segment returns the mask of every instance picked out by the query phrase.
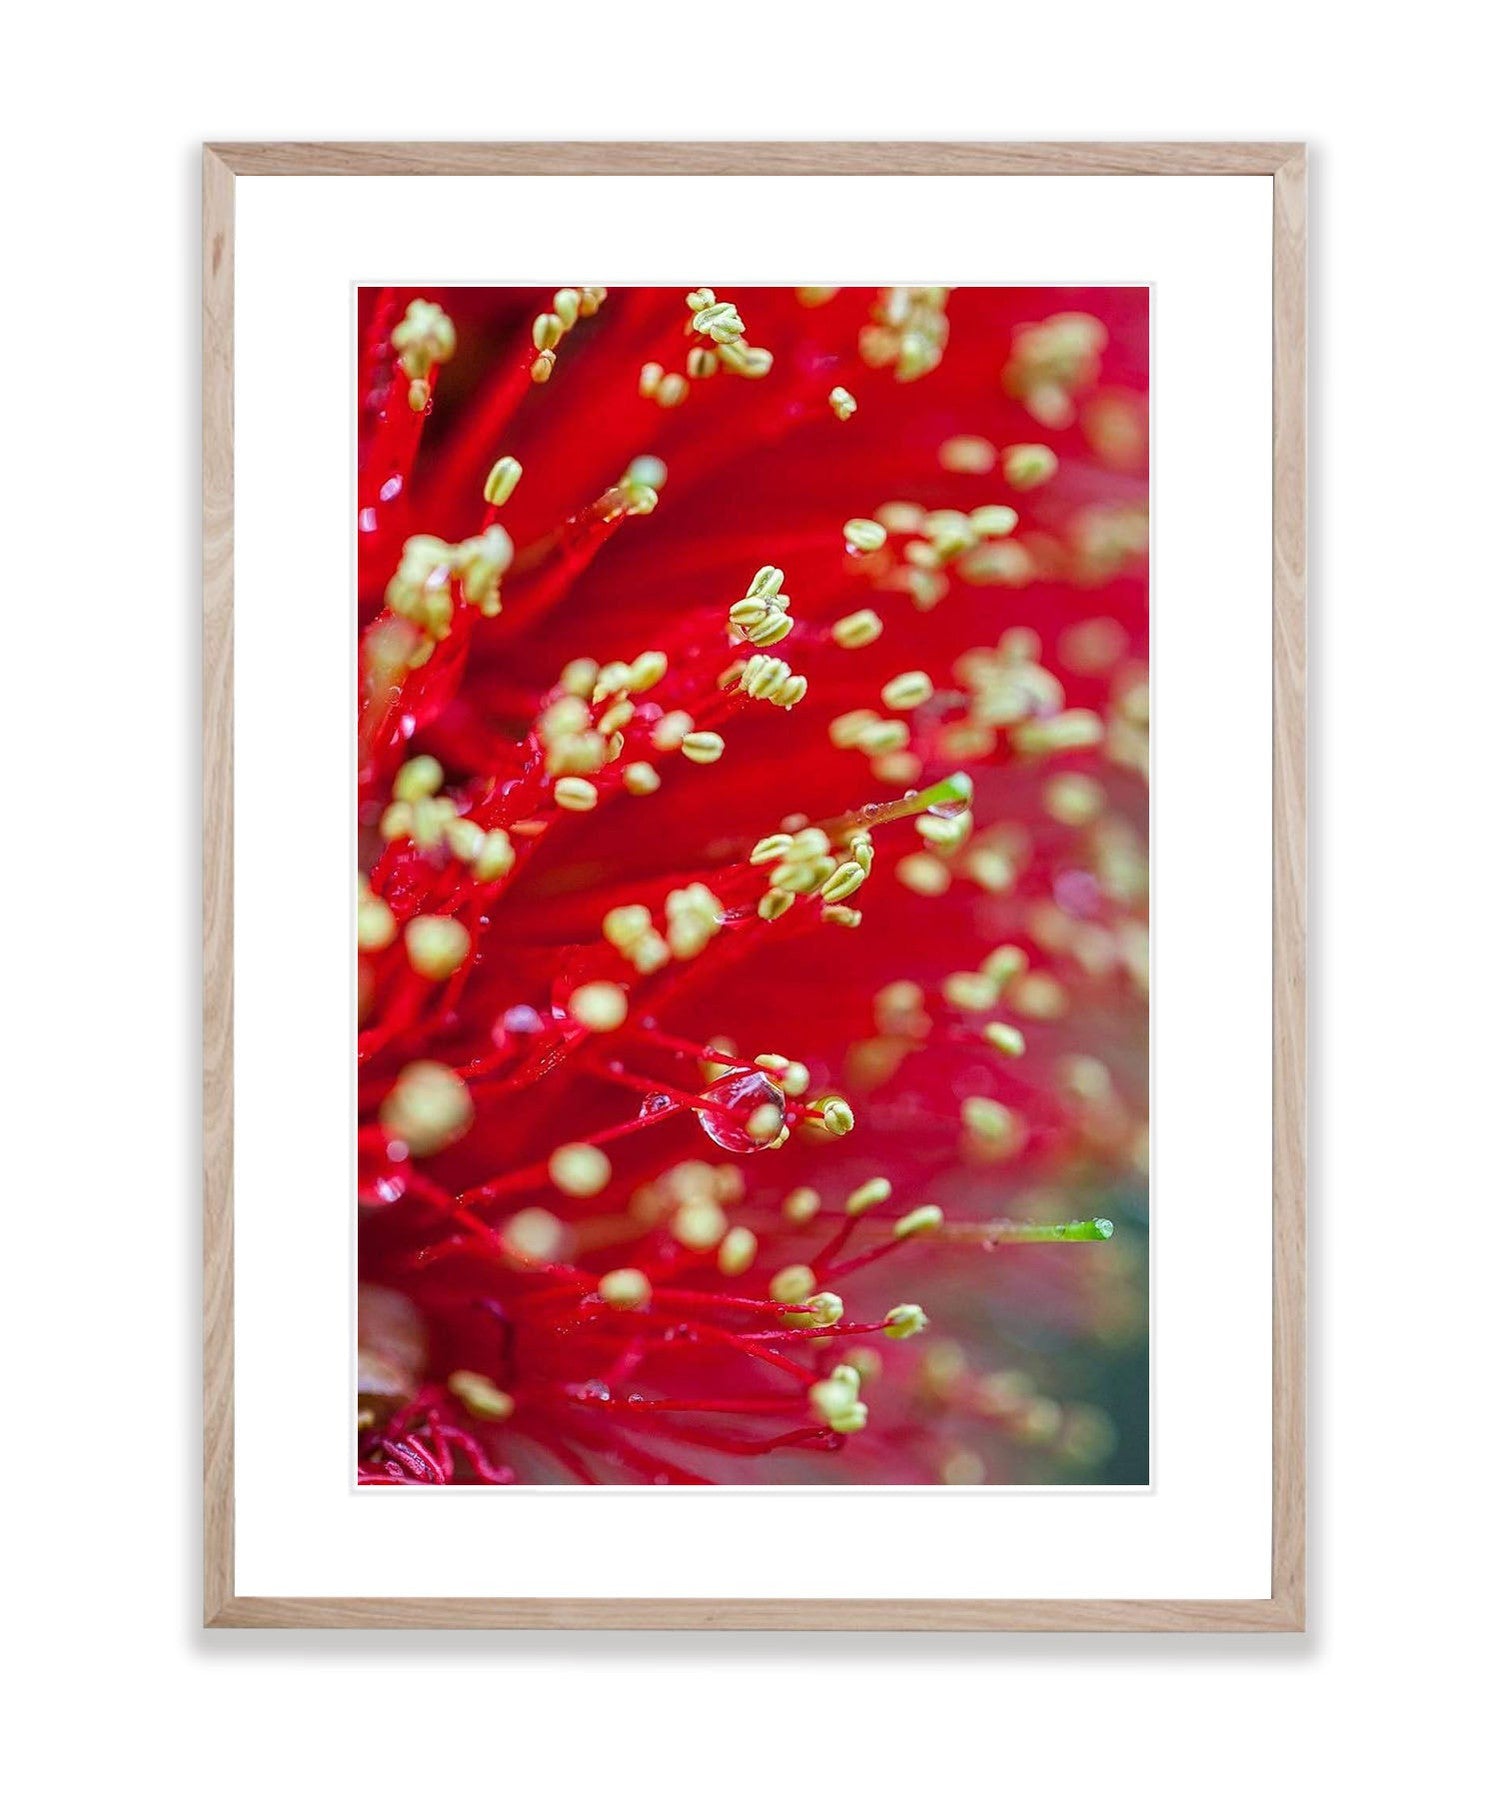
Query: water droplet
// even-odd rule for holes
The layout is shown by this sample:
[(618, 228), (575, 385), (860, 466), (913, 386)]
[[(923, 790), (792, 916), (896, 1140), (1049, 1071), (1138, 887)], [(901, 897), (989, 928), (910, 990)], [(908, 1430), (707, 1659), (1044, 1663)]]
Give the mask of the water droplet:
[(525, 1035), (534, 1034), (542, 1029), (542, 1020), (536, 1010), (528, 1005), (521, 1004), (509, 1007), (503, 1016), (502, 1023), (504, 1028), (508, 1033)]
[(650, 1093), (645, 1097), (640, 1106), (638, 1116), (645, 1117), (654, 1115), (674, 1109), (679, 1104), (666, 1093)]
[[(785, 1097), (781, 1089), (762, 1072), (748, 1071), (723, 1077), (704, 1089), (704, 1097), (714, 1100), (721, 1109), (699, 1111), (697, 1120), (708, 1137), (720, 1146), (737, 1154), (751, 1154), (767, 1148), (778, 1134), (784, 1120)], [(767, 1108), (774, 1110), (774, 1129), (759, 1128), (754, 1135), (746, 1128), (750, 1120)], [(758, 1125), (770, 1122), (768, 1111)]]
[(597, 1403), (608, 1403), (611, 1399), (611, 1391), (608, 1384), (596, 1378), (572, 1385), (569, 1389), (574, 1397)]

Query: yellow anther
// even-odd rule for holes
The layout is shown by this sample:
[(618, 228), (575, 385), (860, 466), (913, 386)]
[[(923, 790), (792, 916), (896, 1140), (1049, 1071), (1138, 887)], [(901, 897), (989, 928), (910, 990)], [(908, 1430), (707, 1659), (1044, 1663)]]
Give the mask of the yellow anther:
[(1053, 1020), (1064, 1016), (1069, 1008), (1066, 991), (1052, 975), (1037, 970), (1014, 981), (1009, 1001), (1014, 1010), (1024, 1017), (1040, 1020)]
[(768, 699), (790, 675), (789, 665), (779, 659), (766, 656), (754, 656), (749, 659), (740, 678), (740, 686), (754, 698)]
[(829, 740), (836, 748), (851, 748), (856, 746), (865, 729), (879, 722), (878, 715), (868, 709), (859, 709), (833, 718), (828, 727)]
[(974, 435), (957, 435), (944, 441), (938, 448), (938, 463), (944, 470), (955, 473), (988, 474), (994, 467), (998, 458), (996, 448), (988, 439)]
[(930, 611), (950, 592), (950, 583), (947, 576), (939, 572), (913, 568), (906, 572), (902, 583), (910, 595), (913, 604), (918, 611)]
[(760, 866), (767, 863), (779, 861), (791, 847), (792, 839), (789, 833), (775, 833), (759, 840), (751, 850), (748, 860), (754, 866)]
[(1049, 814), (1059, 822), (1073, 826), (1080, 826), (1093, 822), (1102, 812), (1106, 803), (1106, 792), (1096, 780), (1081, 774), (1062, 774), (1048, 782), (1043, 793), (1043, 802)]
[(952, 880), (951, 871), (938, 857), (925, 852), (917, 852), (902, 858), (897, 864), (895, 870), (896, 878), (910, 891), (926, 897), (937, 897), (947, 892)]
[(999, 985), (988, 976), (980, 972), (961, 971), (948, 975), (942, 983), (942, 993), (948, 1004), (961, 1011), (980, 1012), (991, 1010), (999, 1000)]
[(646, 906), (637, 904), (627, 904), (613, 908), (605, 914), (601, 922), (602, 934), (612, 946), (622, 951), (627, 951), (652, 929), (652, 914)]
[(780, 888), (772, 888), (761, 896), (757, 904), (757, 912), (760, 918), (771, 923), (790, 909), (795, 902), (795, 894)]
[(865, 869), (856, 861), (849, 861), (838, 866), (821, 887), (821, 896), (826, 903), (833, 904), (846, 899), (860, 888), (867, 877)]
[(889, 1339), (900, 1340), (907, 1339), (926, 1329), (929, 1322), (928, 1317), (919, 1304), (904, 1303), (894, 1306), (886, 1313), (884, 1333)]
[(671, 949), (665, 938), (652, 929), (630, 948), (628, 958), (639, 972), (646, 975), (659, 971), (671, 958)]
[(516, 1261), (523, 1263), (553, 1263), (562, 1255), (567, 1242), (567, 1230), (555, 1214), (541, 1207), (527, 1207), (506, 1220), (500, 1231), (500, 1239), (505, 1252)]
[(687, 1248), (700, 1252), (706, 1252), (720, 1243), (727, 1230), (727, 1219), (718, 1202), (710, 1197), (695, 1197), (681, 1205), (672, 1219), (671, 1228), (673, 1236)]
[(565, 776), (554, 782), (553, 797), (558, 806), (568, 811), (579, 812), (593, 810), (598, 804), (598, 790), (590, 781), (576, 776)]
[(404, 938), (408, 958), (413, 969), (424, 978), (435, 981), (448, 978), (462, 966), (470, 950), (470, 934), (459, 920), (445, 915), (414, 916), (405, 927)]
[(1018, 1028), (996, 1020), (986, 1025), (983, 1033), (986, 1041), (1001, 1054), (1013, 1058), (1022, 1055), (1026, 1047), (1024, 1035)]
[(891, 532), (903, 535), (914, 535), (924, 530), (926, 519), (926, 509), (913, 502), (896, 500), (886, 502), (876, 508), (875, 517)]
[(515, 862), (515, 851), (507, 832), (501, 828), (494, 828), (485, 833), (483, 843), (471, 865), (475, 879), (481, 882), (498, 880), (510, 872)]
[(903, 1216), (894, 1224), (892, 1233), (896, 1240), (905, 1240), (915, 1236), (932, 1234), (940, 1229), (944, 1221), (944, 1215), (941, 1208), (933, 1203), (917, 1207)]
[(657, 396), (665, 372), (661, 364), (656, 362), (648, 362), (642, 366), (638, 380), (638, 392), (642, 398), (653, 398)]
[(467, 1131), (473, 1118), (473, 1105), (466, 1085), (452, 1069), (438, 1062), (424, 1060), (408, 1064), (401, 1071), (380, 1109), (380, 1123), (389, 1135), (405, 1143), (411, 1154), (418, 1156), (434, 1155), (459, 1140)]
[(1104, 734), (1103, 722), (1096, 713), (1082, 708), (1058, 712), (1050, 717), (1028, 719), (1015, 726), (1010, 736), (1016, 748), (1027, 755), (1044, 755), (1091, 747), (1102, 741)]
[(581, 313), (581, 296), (576, 288), (564, 288), (555, 292), (553, 300), (553, 311), (559, 317), (565, 330), (570, 330)]
[(558, 685), (567, 694), (586, 700), (590, 698), (599, 675), (599, 664), (591, 658), (576, 658), (566, 663), (560, 675)]
[(572, 1197), (591, 1197), (602, 1191), (611, 1178), (612, 1166), (606, 1154), (595, 1145), (581, 1142), (565, 1144), (556, 1149), (548, 1159), (548, 1176), (558, 1190)]
[(905, 750), (910, 742), (910, 728), (904, 721), (896, 719), (877, 719), (867, 724), (859, 731), (856, 741), (858, 748), (871, 757), (881, 756)]
[(845, 1099), (836, 1095), (823, 1098), (815, 1109), (819, 1115), (821, 1124), (830, 1134), (840, 1137), (847, 1135), (853, 1130), (855, 1122), (853, 1110)]
[(990, 952), (981, 963), (981, 971), (997, 984), (1002, 993), (1009, 982), (1028, 968), (1029, 958), (1024, 950), (1013, 944), (1004, 944)]
[(456, 333), (452, 322), (439, 305), (422, 299), (414, 299), (409, 305), (404, 316), (391, 332), (391, 342), (404, 372), (413, 380), (427, 376), (434, 364), (444, 364), (450, 360), (456, 347)]
[(539, 385), (545, 384), (550, 378), (556, 363), (556, 350), (548, 349), (539, 352), (533, 361), (530, 372), (530, 378), (533, 383)]
[(397, 771), (391, 788), (396, 800), (413, 801), (437, 794), (443, 783), (443, 770), (437, 759), (429, 755), (421, 755), (409, 760)]
[(512, 496), (522, 475), (522, 465), (515, 457), (507, 455), (499, 458), (491, 468), (484, 487), (484, 497), (487, 503), (493, 506), (501, 506)]
[(987, 1472), (983, 1459), (974, 1451), (964, 1448), (958, 1448), (945, 1456), (940, 1466), (940, 1476), (944, 1485), (980, 1485), (987, 1481)]
[(668, 476), (667, 465), (659, 456), (643, 454), (633, 458), (623, 474), (622, 481), (624, 485), (648, 487), (659, 492), (666, 484)]
[(964, 1127), (976, 1144), (999, 1155), (1009, 1154), (1019, 1147), (1021, 1132), (1016, 1114), (1000, 1102), (981, 1096), (970, 1096), (962, 1101), (961, 1114)]
[[(746, 598), (765, 598), (780, 595), (784, 580), (784, 571), (773, 565), (765, 565), (756, 571), (746, 590)], [(785, 600), (781, 600), (781, 604), (790, 604)]]
[(652, 746), (659, 751), (668, 752), (679, 748), (687, 735), (692, 731), (694, 722), (690, 714), (680, 710), (664, 713), (653, 728), (651, 736)]
[(928, 815), (919, 816), (915, 822), (918, 834), (940, 852), (949, 853), (961, 846), (971, 834), (973, 823), (971, 812), (965, 811), (951, 818)]
[(635, 707), (632, 701), (622, 698), (615, 702), (602, 713), (597, 722), (597, 730), (606, 737), (611, 736), (631, 722), (635, 714)]
[(650, 1283), (644, 1272), (632, 1267), (611, 1270), (600, 1279), (597, 1290), (600, 1298), (611, 1307), (623, 1310), (641, 1310), (650, 1303), (652, 1292)]
[(721, 758), (725, 749), (724, 739), (716, 733), (707, 731), (692, 731), (685, 736), (681, 745), (681, 753), (692, 762), (702, 765), (712, 764)]
[(720, 1272), (726, 1276), (733, 1277), (743, 1274), (752, 1266), (758, 1251), (758, 1241), (753, 1232), (744, 1226), (735, 1226), (728, 1231), (718, 1248), (717, 1265)]
[(857, 410), (857, 402), (849, 390), (841, 386), (835, 386), (828, 395), (828, 403), (835, 416), (841, 421), (847, 421)]
[(829, 1326), (839, 1323), (844, 1313), (844, 1303), (838, 1294), (827, 1291), (812, 1294), (806, 1303), (810, 1317), (809, 1321), (812, 1328)]
[(550, 312), (543, 312), (533, 319), (531, 335), (534, 347), (539, 351), (551, 350), (559, 343), (564, 333), (563, 321), (557, 314)]
[(456, 859), (466, 864), (472, 864), (483, 848), (485, 832), (474, 820), (464, 817), (452, 819), (446, 826), (444, 835), (448, 848)]
[(586, 286), (581, 289), (580, 298), (580, 316), (587, 318), (595, 315), (601, 307), (608, 294), (608, 288), (600, 286)]
[(868, 1417), (867, 1406), (856, 1397), (848, 1382), (835, 1379), (827, 1379), (813, 1384), (807, 1391), (812, 1412), (827, 1426), (840, 1434), (854, 1433), (864, 1428)]
[(858, 1217), (882, 1204), (891, 1197), (892, 1189), (890, 1181), (883, 1177), (874, 1177), (854, 1189), (845, 1200), (845, 1213), (851, 1217)]
[(1058, 464), (1056, 454), (1046, 446), (1038, 444), (1022, 444), (1008, 447), (1003, 453), (1003, 470), (1005, 478), (1012, 487), (1021, 490), (1028, 490), (1043, 484), (1055, 474)]
[(795, 622), (788, 613), (771, 608), (751, 625), (739, 627), (745, 639), (758, 647), (767, 647), (784, 640), (794, 630)]
[(886, 527), (874, 520), (863, 518), (855, 518), (845, 521), (843, 532), (846, 547), (851, 553), (870, 554), (883, 547), (887, 538)]
[(650, 650), (640, 653), (629, 666), (626, 684), (630, 693), (641, 693), (657, 685), (666, 674), (669, 664), (666, 654), (658, 650)]
[(721, 346), (737, 343), (744, 333), (744, 322), (731, 302), (711, 301), (693, 314), (692, 325), (695, 330), (710, 337), (713, 342)]
[(777, 658), (756, 654), (745, 663), (738, 677), (738, 686), (752, 697), (790, 709), (806, 694), (808, 684), (805, 677), (792, 674), (788, 664)]
[(812, 1268), (804, 1264), (793, 1264), (782, 1268), (772, 1276), (768, 1286), (769, 1297), (779, 1305), (799, 1306), (809, 1298), (816, 1286), (816, 1277)]
[(377, 951), (386, 947), (394, 940), (397, 929), (395, 916), (387, 904), (366, 889), (360, 892), (357, 910), (357, 943), (360, 951)]
[(969, 515), (970, 523), (982, 538), (991, 539), (1007, 537), (1015, 528), (1018, 523), (1018, 515), (1013, 508), (998, 504), (990, 504), (974, 509)]
[(923, 671), (906, 671), (894, 677), (881, 689), (881, 701), (892, 710), (902, 711), (915, 709), (931, 698), (934, 690), (931, 678)]
[(922, 769), (921, 759), (912, 752), (903, 750), (874, 756), (870, 762), (870, 773), (883, 784), (904, 789), (912, 788), (920, 778)]
[(689, 382), (685, 376), (676, 372), (669, 372), (662, 377), (654, 395), (659, 406), (668, 409), (674, 408), (684, 402), (690, 391)]
[(443, 783), (443, 767), (435, 756), (413, 756), (408, 763), (401, 763), (390, 786), (390, 791), (398, 801), (416, 801), (420, 799), (430, 799)]
[(814, 1188), (803, 1186), (795, 1189), (786, 1195), (782, 1202), (782, 1214), (790, 1222), (797, 1225), (806, 1225), (817, 1215), (821, 1205), (821, 1197)]
[(486, 1376), (473, 1370), (461, 1369), (452, 1372), (447, 1379), (448, 1390), (460, 1401), (472, 1416), (488, 1421), (502, 1422), (513, 1416), (515, 1401)]
[(783, 1112), (780, 1105), (768, 1102), (752, 1110), (744, 1125), (745, 1133), (759, 1143), (774, 1144), (777, 1139), (783, 1140)]
[(568, 1010), (573, 1019), (591, 1032), (604, 1033), (618, 1029), (628, 1015), (628, 997), (624, 989), (614, 982), (596, 981), (583, 984), (574, 990), (568, 999)]
[(656, 791), (660, 785), (660, 776), (651, 764), (644, 762), (637, 762), (625, 765), (621, 778), (626, 791), (633, 795), (642, 796)]
[(685, 301), (687, 309), (694, 314), (715, 303), (716, 295), (712, 289), (705, 286), (690, 291), (686, 296)]
[(865, 647), (878, 639), (884, 630), (883, 622), (878, 614), (870, 609), (862, 609), (837, 620), (831, 628), (832, 639), (842, 648)]
[(800, 895), (811, 893), (833, 874), (836, 865), (831, 857), (822, 857), (811, 860), (788, 860), (778, 865), (771, 872), (770, 881), (772, 886), (787, 893)]
[(840, 290), (836, 287), (810, 287), (800, 287), (795, 290), (798, 302), (806, 308), (815, 308), (824, 305), (833, 299)]
[(718, 353), (722, 365), (737, 374), (750, 379), (762, 378), (769, 373), (774, 361), (772, 352), (766, 348), (749, 346), (737, 341), (720, 346)]

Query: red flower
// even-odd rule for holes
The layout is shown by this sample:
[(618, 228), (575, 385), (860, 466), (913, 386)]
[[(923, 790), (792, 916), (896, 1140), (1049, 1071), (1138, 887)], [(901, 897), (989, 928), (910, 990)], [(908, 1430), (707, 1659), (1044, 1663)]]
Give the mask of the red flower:
[[(521, 292), (362, 295), (360, 382), (360, 1475), (365, 1481), (894, 1481), (1143, 1478), (1142, 1226), (1146, 1083), (1146, 298), (1143, 291), (893, 290)], [(1126, 1441), (1099, 1407), (1112, 1394)]]

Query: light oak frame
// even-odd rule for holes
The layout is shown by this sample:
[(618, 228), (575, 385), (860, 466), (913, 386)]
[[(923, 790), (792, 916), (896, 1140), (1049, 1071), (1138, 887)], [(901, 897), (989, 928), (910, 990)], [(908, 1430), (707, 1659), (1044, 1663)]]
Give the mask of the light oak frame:
[[(1297, 1632), (1305, 1628), (1305, 932), (1306, 932), (1305, 694), (1306, 461), (1306, 147), (1296, 143), (240, 143), (205, 146), (203, 172), (204, 1622), (213, 1627)], [(1042, 175), (1270, 176), (1273, 179), (1273, 706), (1274, 1054), (1272, 1590), (1270, 1598), (1185, 1602), (1175, 1600), (717, 1599), (270, 1597), (237, 1594), (234, 1581), (232, 1016), (233, 291), (236, 176)]]

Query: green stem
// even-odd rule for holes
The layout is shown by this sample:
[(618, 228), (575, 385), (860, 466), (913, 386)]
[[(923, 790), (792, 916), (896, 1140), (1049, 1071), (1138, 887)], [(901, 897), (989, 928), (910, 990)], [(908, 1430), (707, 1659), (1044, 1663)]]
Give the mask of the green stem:
[(1056, 1224), (999, 1219), (983, 1222), (945, 1222), (938, 1233), (942, 1239), (955, 1242), (976, 1242), (988, 1248), (1011, 1244), (1033, 1244), (1059, 1242), (1101, 1242), (1113, 1237), (1114, 1225), (1109, 1219), (1096, 1218)]

